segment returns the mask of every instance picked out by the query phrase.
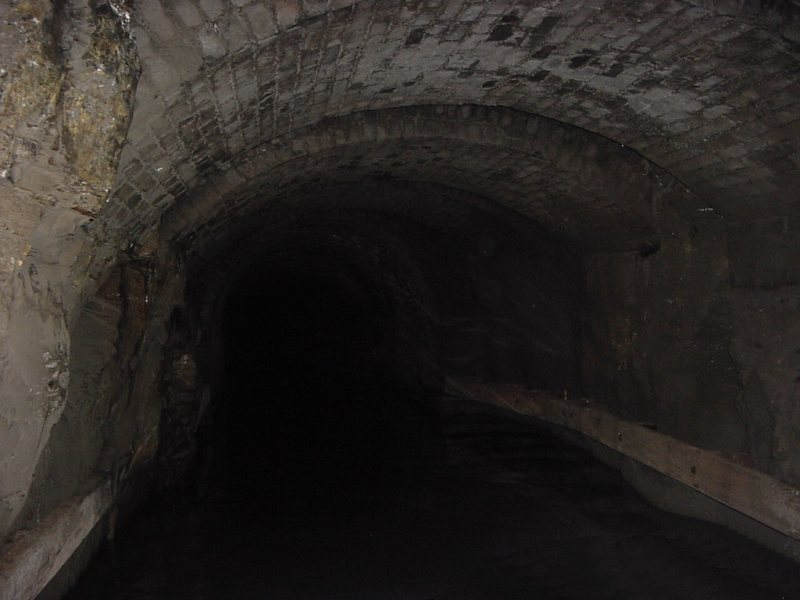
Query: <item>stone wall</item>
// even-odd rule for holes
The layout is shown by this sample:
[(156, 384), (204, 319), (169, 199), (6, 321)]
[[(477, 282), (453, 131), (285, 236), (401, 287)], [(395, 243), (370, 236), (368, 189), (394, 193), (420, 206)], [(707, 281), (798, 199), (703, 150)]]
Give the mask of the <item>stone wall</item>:
[(31, 479), (50, 432), (65, 408), (69, 377), (71, 329), (85, 297), (91, 295), (100, 280), (87, 280), (87, 266), (97, 257), (106, 268), (118, 249), (102, 245), (102, 235), (88, 234), (88, 228), (104, 204), (116, 174), (116, 166), (129, 123), (138, 70), (125, 3), (117, 3), (118, 11), (109, 11), (109, 6), (77, 1), (68, 6), (43, 0), (5, 3), (0, 9), (0, 163), (0, 211), (3, 217), (0, 229), (0, 442), (0, 531), (6, 531), (25, 503)]
[[(720, 216), (709, 210), (691, 224), (662, 214), (657, 220), (661, 243), (654, 253), (593, 254), (585, 257), (586, 289), (584, 352), (585, 391), (624, 415), (655, 425), (658, 430), (701, 447), (719, 451), (791, 483), (798, 484), (798, 379), (800, 375), (800, 345), (798, 341), (800, 294), (798, 286), (787, 280), (784, 265), (791, 266), (796, 260), (791, 252), (775, 252), (774, 244), (741, 246), (760, 234), (740, 227), (731, 229)], [(732, 260), (731, 255), (737, 255), (747, 260)]]
[[(76, 449), (66, 440), (106, 407), (136, 421), (135, 430), (113, 429), (87, 443), (76, 470), (88, 473), (104, 438), (112, 449), (105, 473), (123, 473), (152, 452), (169, 317), (184, 297), (185, 260), (237, 240), (252, 222), (314, 183), (348, 185), (366, 180), (414, 181), (447, 186), (500, 204), (539, 223), (549, 236), (584, 256), (584, 391), (689, 441), (735, 454), (789, 481), (797, 481), (797, 309), (800, 157), (797, 2), (781, 2), (516, 0), (382, 0), (90, 1), (21, 0), (0, 5), (0, 464), (0, 535), (27, 519), (76, 489), (61, 483), (49, 500), (41, 496), (62, 457)], [(454, 331), (474, 330), (505, 343), (520, 332), (494, 316), (508, 302), (523, 320), (533, 308), (518, 306), (546, 288), (544, 276), (521, 277), (533, 258), (474, 228), (463, 261), (453, 261), (478, 287), (476, 304), (487, 316), (453, 314)], [(525, 368), (504, 369), (519, 357), (473, 355), (471, 369), (489, 378), (518, 378)], [(104, 388), (96, 406), (80, 405), (92, 392), (72, 391), (89, 380)], [(89, 335), (92, 312), (103, 306), (104, 335)], [(424, 219), (435, 219), (437, 206), (411, 205)], [(144, 309), (140, 304), (144, 263), (150, 273)], [(114, 290), (125, 291), (107, 307), (101, 300)], [(93, 354), (109, 360), (87, 372)], [(103, 373), (114, 371), (114, 384), (103, 384)], [(113, 357), (100, 354), (116, 338)]]

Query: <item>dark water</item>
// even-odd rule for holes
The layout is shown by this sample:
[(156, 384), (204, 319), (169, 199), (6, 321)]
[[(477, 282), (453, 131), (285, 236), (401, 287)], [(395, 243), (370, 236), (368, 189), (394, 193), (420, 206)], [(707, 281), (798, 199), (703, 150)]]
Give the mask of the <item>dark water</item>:
[(514, 599), (800, 599), (800, 570), (797, 565), (716, 526), (663, 513), (642, 502), (613, 472), (584, 453), (527, 426), (451, 403), (445, 426), (447, 452), (434, 462), (357, 477), (315, 473), (280, 480), (272, 488), (254, 485), (252, 495), (239, 485), (234, 492), (217, 486), (205, 499), (164, 502), (149, 507), (100, 555), (70, 595), (70, 600), (175, 599), (197, 600), (216, 599), (373, 599), (377, 600)]

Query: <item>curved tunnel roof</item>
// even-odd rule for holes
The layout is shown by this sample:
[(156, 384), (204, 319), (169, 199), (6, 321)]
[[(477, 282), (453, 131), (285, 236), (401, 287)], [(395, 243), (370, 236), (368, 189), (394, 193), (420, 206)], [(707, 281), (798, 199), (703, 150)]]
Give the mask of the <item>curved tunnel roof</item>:
[(136, 6), (135, 32), (143, 70), (112, 201), (104, 212), (111, 225), (134, 231), (152, 226), (173, 206), (183, 226), (197, 227), (220, 210), (231, 215), (251, 197), (269, 195), (302, 172), (309, 178), (381, 173), (447, 185), (484, 194), (591, 248), (616, 248), (638, 244), (652, 234), (649, 189), (653, 172), (669, 174), (697, 194), (688, 204), (703, 210), (710, 206), (732, 221), (796, 212), (795, 188), (800, 181), (800, 93), (797, 8), (791, 3), (773, 3), (770, 7), (680, 0), (665, 2), (463, 2), (313, 1), (165, 3), (151, 0)]

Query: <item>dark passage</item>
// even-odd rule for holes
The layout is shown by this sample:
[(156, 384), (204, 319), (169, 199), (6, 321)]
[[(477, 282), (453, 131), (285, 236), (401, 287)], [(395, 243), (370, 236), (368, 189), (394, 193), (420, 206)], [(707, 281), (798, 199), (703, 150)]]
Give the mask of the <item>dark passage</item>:
[(266, 494), (270, 500), (294, 503), (299, 495), (319, 496), (320, 503), (340, 486), (374, 484), (395, 476), (414, 462), (431, 459), (438, 450), (437, 418), (433, 394), (400, 377), (392, 365), (398, 345), (397, 316), (382, 292), (340, 263), (336, 270), (327, 270), (324, 259), (315, 271), (284, 271), (249, 280), (233, 292), (228, 304), (225, 325), (225, 391), (209, 436), (221, 447), (209, 450), (225, 463), (214, 475), (212, 486), (227, 485), (240, 495)]
[(665, 514), (647, 504), (628, 488), (618, 473), (531, 423), (449, 396), (396, 367), (421, 361), (408, 341), (410, 318), (399, 310), (390, 290), (345, 261), (318, 256), (285, 268), (265, 270), (231, 291), (224, 317), (224, 385), (206, 413), (199, 435), (199, 462), (189, 494), (161, 498), (142, 510), (98, 557), (69, 596), (70, 600), (177, 599), (376, 600), (483, 599), (780, 599), (800, 597), (799, 567), (717, 526)]
[(339, 599), (422, 600), (433, 599), (631, 599), (777, 600), (800, 597), (800, 575), (797, 566), (719, 527), (662, 513), (648, 505), (624, 484), (617, 473), (542, 431), (454, 399), (444, 400), (448, 458), (420, 476), (384, 479), (379, 486), (333, 485), (303, 493), (279, 505), (230, 493), (205, 502), (166, 503), (151, 507), (103, 552), (69, 599), (238, 599), (263, 598), (308, 600)]

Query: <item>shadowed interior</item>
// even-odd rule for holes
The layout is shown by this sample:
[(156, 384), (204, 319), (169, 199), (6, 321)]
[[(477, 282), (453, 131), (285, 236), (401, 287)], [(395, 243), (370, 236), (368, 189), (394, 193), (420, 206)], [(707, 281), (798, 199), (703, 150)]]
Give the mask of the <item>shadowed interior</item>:
[[(597, 408), (716, 458), (761, 484), (720, 484), (742, 503), (727, 505), (634, 465), (630, 456), (600, 454), (658, 506), (725, 523), (800, 560), (800, 504), (774, 507), (766, 490), (800, 486), (800, 200), (800, 10), (798, 1), (354, 0), (30, 0), (0, 3), (0, 539), (0, 596), (30, 597), (50, 580), (54, 597), (68, 585), (105, 536), (142, 527), (140, 572), (126, 583), (146, 586), (147, 556), (179, 556), (219, 544), (234, 558), (240, 536), (290, 576), (303, 573), (302, 547), (262, 544), (246, 515), (278, 531), (301, 497), (293, 530), (355, 553), (326, 565), (346, 583), (359, 578), (341, 565), (366, 564), (372, 555), (411, 574), (432, 564), (421, 589), (395, 588), (405, 598), (480, 597), (569, 596), (558, 581), (576, 584), (573, 596), (591, 596), (592, 585), (614, 597), (687, 597), (692, 590), (709, 590), (708, 598), (760, 598), (798, 595), (772, 568), (747, 569), (746, 545), (720, 578), (728, 538), (688, 561), (694, 544), (673, 544), (691, 525), (663, 521), (627, 496), (620, 479), (536, 428), (464, 404), (445, 393), (447, 377), (482, 380), (488, 389), (533, 388), (546, 397)], [(176, 595), (170, 571), (190, 589), (214, 566), (210, 551), (186, 570), (161, 568), (152, 597)], [(368, 578), (369, 593), (331, 584), (344, 597), (382, 597), (380, 577)], [(303, 517), (335, 506), (325, 528), (305, 527)], [(698, 486), (722, 476), (694, 463), (686, 466)], [(458, 560), (486, 565), (476, 576), (443, 558), (456, 546)], [(778, 533), (761, 514), (774, 509), (791, 523)], [(292, 594), (260, 582), (238, 595)], [(658, 564), (674, 566), (681, 575), (661, 586)], [(403, 551), (393, 555), (370, 536), (378, 531)], [(347, 516), (353, 529), (337, 538), (335, 514)], [(255, 561), (238, 571), (235, 576), (274, 571)], [(209, 586), (196, 596), (223, 597), (234, 590)], [(437, 534), (414, 538), (415, 523)], [(384, 497), (371, 513), (369, 493)], [(221, 541), (227, 524), (237, 535)]]

